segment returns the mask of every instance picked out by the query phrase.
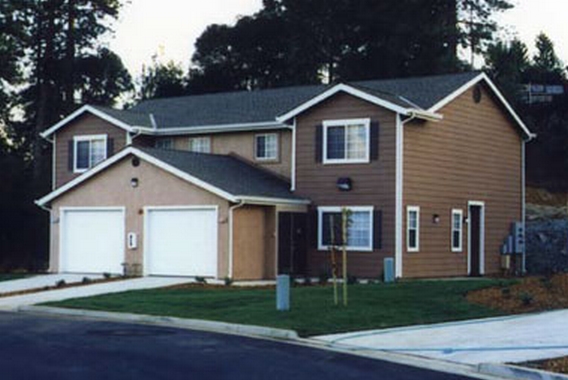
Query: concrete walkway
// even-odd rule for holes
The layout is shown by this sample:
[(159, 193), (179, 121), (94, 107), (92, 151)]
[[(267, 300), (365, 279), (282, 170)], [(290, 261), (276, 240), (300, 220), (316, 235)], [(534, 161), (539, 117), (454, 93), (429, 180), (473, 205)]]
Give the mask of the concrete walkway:
[(64, 280), (66, 284), (80, 283), (86, 277), (92, 279), (100, 279), (104, 276), (95, 274), (47, 274), (43, 275), (37, 275), (25, 278), (4, 281), (0, 282), (0, 294), (43, 288), (47, 286), (54, 286), (59, 281)]
[(553, 312), (439, 324), (331, 335), (314, 337), (318, 340), (360, 351), (391, 351), (410, 354), (456, 362), (472, 364), (487, 363), (514, 363), (551, 358), (568, 355), (568, 309)]
[(93, 284), (84, 286), (62, 289), (45, 291), (36, 293), (0, 298), (0, 310), (15, 310), (19, 307), (48, 302), (60, 301), (73, 298), (86, 297), (105, 294), (122, 292), (132, 290), (136, 290), (165, 287), (186, 283), (192, 281), (186, 278), (148, 277), (138, 278), (105, 283)]

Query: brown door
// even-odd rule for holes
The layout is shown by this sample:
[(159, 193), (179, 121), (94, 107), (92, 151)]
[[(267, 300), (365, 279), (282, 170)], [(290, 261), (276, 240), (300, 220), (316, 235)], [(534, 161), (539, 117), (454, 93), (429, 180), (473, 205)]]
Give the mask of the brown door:
[(481, 206), (470, 206), (469, 209), (470, 237), (470, 276), (476, 277), (481, 276), (480, 266), (481, 262)]
[(307, 246), (306, 239), (306, 214), (300, 213), (291, 213), (286, 212), (282, 213), (278, 213), (278, 269), (278, 274), (284, 274), (301, 275), (305, 274), (306, 258), (306, 250)]

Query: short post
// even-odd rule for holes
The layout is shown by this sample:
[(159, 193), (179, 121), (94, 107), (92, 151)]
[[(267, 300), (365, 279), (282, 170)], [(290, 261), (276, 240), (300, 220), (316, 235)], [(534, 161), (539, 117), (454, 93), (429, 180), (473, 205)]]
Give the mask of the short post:
[(278, 311), (286, 311), (290, 310), (290, 275), (277, 275), (276, 298), (276, 306)]
[(384, 261), (384, 282), (387, 283), (391, 283), (395, 281), (395, 276), (394, 259), (392, 258), (385, 258)]

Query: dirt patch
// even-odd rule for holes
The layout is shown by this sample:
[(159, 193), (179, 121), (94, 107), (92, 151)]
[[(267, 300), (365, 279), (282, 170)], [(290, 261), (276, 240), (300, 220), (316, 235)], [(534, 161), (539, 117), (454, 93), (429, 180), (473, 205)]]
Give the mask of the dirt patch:
[(472, 303), (503, 311), (512, 314), (551, 310), (564, 308), (568, 308), (568, 274), (558, 274), (550, 277), (529, 277), (521, 279), (518, 283), (511, 285), (505, 284), (501, 286), (477, 290), (467, 294), (467, 300)]
[(547, 371), (552, 372), (564, 374), (568, 374), (568, 355), (567, 357), (563, 357), (541, 361), (537, 361), (525, 363), (523, 365), (530, 368), (538, 369)]
[(104, 283), (120, 281), (131, 278), (125, 277), (115, 277), (99, 279), (91, 279), (85, 280), (86, 276), (83, 282), (69, 284), (60, 282), (55, 284), (52, 286), (46, 286), (38, 288), (30, 289), (19, 291), (12, 292), (0, 293), (0, 298), (36, 293), (46, 291), (58, 290), (63, 289)]

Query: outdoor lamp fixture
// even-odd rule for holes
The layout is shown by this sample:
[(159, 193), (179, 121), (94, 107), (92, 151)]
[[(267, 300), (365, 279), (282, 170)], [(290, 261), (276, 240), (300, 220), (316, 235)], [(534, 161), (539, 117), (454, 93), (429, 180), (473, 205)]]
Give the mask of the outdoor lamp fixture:
[(439, 224), (440, 222), (440, 218), (439, 214), (433, 214), (432, 218), (432, 222), (435, 224)]
[(133, 188), (137, 188), (139, 186), (139, 182), (138, 178), (132, 178), (130, 181), (131, 187)]
[(351, 178), (339, 178), (337, 181), (336, 185), (339, 190), (342, 191), (350, 191), (352, 188), (352, 183)]

